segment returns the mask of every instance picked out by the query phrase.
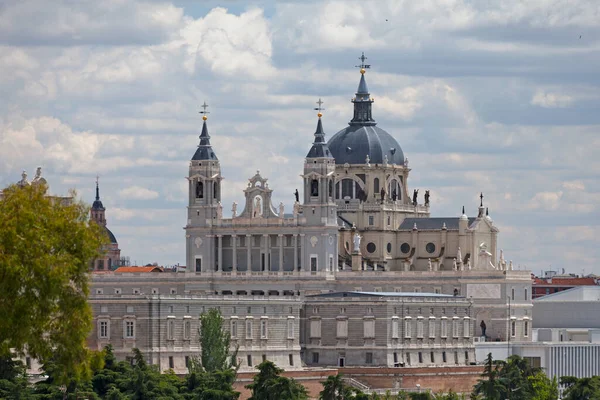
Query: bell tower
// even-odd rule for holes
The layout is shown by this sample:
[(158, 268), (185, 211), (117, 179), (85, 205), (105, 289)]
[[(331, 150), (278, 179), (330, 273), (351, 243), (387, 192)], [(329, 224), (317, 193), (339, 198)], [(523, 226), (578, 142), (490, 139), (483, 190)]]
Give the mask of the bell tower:
[(318, 111), (318, 120), (316, 130), (314, 134), (314, 142), (306, 157), (304, 165), (304, 172), (302, 176), (304, 181), (304, 215), (306, 219), (307, 225), (318, 225), (337, 226), (337, 219), (334, 187), (335, 189), (335, 161), (328, 147), (323, 129), (322, 120), (322, 106), (323, 102), (319, 98), (318, 107), (314, 109)]
[(207, 115), (209, 112), (205, 110), (208, 106), (204, 101), (202, 113), (203, 124), (198, 147), (190, 162), (189, 166), (188, 185), (189, 189), (188, 212), (188, 226), (207, 226), (212, 225), (212, 221), (220, 217), (221, 201), (221, 183), (222, 179), (219, 161), (210, 144), (210, 137), (207, 126)]

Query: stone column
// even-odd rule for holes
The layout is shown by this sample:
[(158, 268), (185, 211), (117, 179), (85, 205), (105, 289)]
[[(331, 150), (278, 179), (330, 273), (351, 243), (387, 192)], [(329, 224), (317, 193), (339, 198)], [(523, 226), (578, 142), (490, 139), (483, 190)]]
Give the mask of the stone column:
[(247, 234), (246, 236), (247, 258), (247, 272), (251, 272), (251, 247), (252, 235)]
[(305, 255), (305, 247), (304, 240), (305, 234), (300, 234), (301, 248), (301, 267), (300, 265), (301, 271), (305, 271), (306, 270)]
[(297, 234), (293, 234), (294, 250), (294, 257), (293, 264), (294, 272), (297, 272), (298, 270), (298, 236)]
[(217, 235), (218, 251), (218, 257), (217, 270), (218, 272), (222, 272), (223, 270), (223, 261), (222, 257), (223, 253), (222, 244), (222, 235)]
[(284, 237), (283, 233), (278, 235), (279, 239), (279, 271), (283, 271), (283, 251), (284, 241)]
[(232, 272), (237, 272), (237, 235), (233, 235), (231, 236), (233, 243), (233, 248), (232, 253), (233, 251), (232, 257), (233, 255), (232, 268)]

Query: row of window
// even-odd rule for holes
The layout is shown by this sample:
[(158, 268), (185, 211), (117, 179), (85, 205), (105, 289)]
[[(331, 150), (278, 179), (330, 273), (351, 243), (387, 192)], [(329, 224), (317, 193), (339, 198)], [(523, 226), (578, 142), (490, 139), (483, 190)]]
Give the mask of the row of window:
[[(98, 336), (102, 339), (110, 339), (110, 325), (111, 321), (107, 319), (98, 320)], [(123, 338), (128, 339), (134, 339), (136, 329), (134, 320), (123, 320)], [(167, 320), (167, 340), (175, 340), (176, 326), (178, 323), (173, 317)], [(187, 318), (182, 321), (183, 340), (191, 340), (191, 318)], [(239, 320), (235, 317), (230, 320), (230, 332), (232, 339), (237, 339), (239, 335)], [(259, 323), (261, 339), (268, 339), (269, 328), (268, 327), (268, 319), (262, 318)], [(254, 322), (252, 318), (245, 319), (245, 339), (253, 339), (253, 328)], [(287, 323), (287, 339), (294, 339), (295, 329), (294, 318), (288, 318)]]
[[(420, 339), (424, 338), (425, 334), (425, 321), (418, 318), (413, 326), (413, 319), (409, 317), (404, 320), (404, 338), (409, 339), (413, 337)], [(363, 322), (363, 338), (375, 338), (375, 319), (365, 319)], [(336, 325), (336, 338), (348, 338), (348, 319), (338, 319)], [(310, 320), (310, 338), (321, 338), (321, 319)], [(428, 338), (436, 338), (437, 320), (429, 318), (427, 323), (428, 329)], [(462, 321), (462, 329), (463, 337), (468, 338), (471, 336), (471, 320), (465, 317)], [(461, 320), (457, 319), (453, 319), (451, 325), (453, 338), (460, 338), (460, 332)], [(439, 323), (440, 329), (440, 337), (444, 338), (448, 338), (448, 319), (442, 318)], [(392, 320), (392, 338), (399, 338), (399, 320), (396, 318)]]
[[(529, 295), (528, 288), (524, 288), (524, 300), (527, 301), (529, 300)], [(515, 301), (515, 288), (511, 288), (511, 292), (510, 297), (511, 301)]]
[[(369, 316), (373, 315), (373, 307), (367, 306), (364, 310), (365, 314), (363, 315)], [(318, 315), (320, 310), (320, 306), (312, 306), (312, 315)], [(417, 307), (412, 309), (412, 311), (417, 313), (420, 317), (422, 313), (423, 307)], [(346, 314), (347, 309), (345, 306), (339, 308), (340, 315), (343, 316)], [(459, 311), (459, 307), (453, 307), (453, 315), (458, 315)], [(469, 317), (469, 308), (464, 308), (464, 315)], [(411, 308), (406, 306), (405, 311), (406, 315), (411, 313)], [(434, 314), (434, 308), (429, 306), (429, 314), (432, 315)], [(446, 309), (444, 306), (441, 310), (441, 314), (444, 315), (446, 314)], [(394, 306), (394, 313), (398, 315), (399, 308)], [(356, 307), (353, 307), (353, 309), (356, 313)]]
[[(137, 295), (142, 294), (142, 292), (140, 288), (133, 288), (131, 292), (132, 294)], [(114, 288), (113, 290), (113, 294), (118, 295), (124, 294), (121, 288)], [(95, 294), (98, 295), (103, 295), (104, 293), (104, 288), (96, 288), (95, 290)], [(160, 294), (160, 290), (157, 288), (153, 288), (152, 287), (151, 292), (152, 295), (156, 295)], [(174, 295), (178, 294), (177, 293), (177, 289), (175, 288), (170, 288), (169, 290), (169, 294)]]
[[(365, 352), (365, 364), (373, 364), (374, 361), (373, 352)], [(340, 355), (338, 358), (338, 367), (346, 367), (346, 359), (345, 355)], [(319, 352), (312, 352), (312, 364), (319, 364)], [(424, 352), (417, 352), (417, 359), (419, 364), (424, 364)], [(399, 366), (400, 364), (398, 353), (394, 351), (393, 358), (394, 366)], [(412, 353), (408, 352), (405, 355), (405, 361), (407, 365), (412, 365), (411, 354)], [(442, 358), (441, 363), (448, 363), (447, 351), (441, 352)], [(432, 363), (436, 363), (435, 352), (431, 351), (429, 355), (429, 361)], [(464, 359), (465, 363), (469, 364), (469, 351), (464, 351)], [(459, 364), (458, 351), (454, 351), (454, 363)]]

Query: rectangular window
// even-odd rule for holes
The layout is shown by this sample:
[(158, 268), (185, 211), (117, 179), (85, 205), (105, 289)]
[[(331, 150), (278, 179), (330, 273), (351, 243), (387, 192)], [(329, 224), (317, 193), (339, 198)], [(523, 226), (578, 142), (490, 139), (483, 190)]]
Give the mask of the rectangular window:
[(247, 356), (247, 365), (250, 367), (252, 367), (252, 357), (249, 353)]
[(190, 340), (191, 336), (191, 321), (189, 320), (184, 320), (183, 325), (183, 334), (184, 340)]
[(170, 319), (168, 320), (167, 321), (167, 340), (174, 340), (175, 328), (175, 323), (174, 319)]
[(446, 319), (442, 319), (441, 322), (441, 336), (442, 338), (446, 338), (448, 336), (447, 333), (447, 321)]
[(528, 290), (526, 287), (524, 290), (524, 300), (527, 301), (528, 301)]
[(31, 359), (30, 357), (26, 357), (26, 369), (31, 369)]
[(126, 321), (125, 324), (125, 338), (134, 338), (135, 336), (135, 326), (133, 321)]
[(410, 353), (406, 353), (406, 361), (407, 365), (411, 365), (411, 360)]
[(424, 362), (423, 361), (422, 352), (418, 352), (418, 361), (420, 364)]
[(174, 360), (173, 356), (169, 356), (169, 367), (170, 369), (174, 369)]
[(268, 320), (264, 319), (262, 319), (260, 324), (261, 330), (261, 339), (267, 339), (268, 337)]
[(444, 350), (442, 353), (442, 359), (443, 363), (446, 363), (447, 362), (447, 358), (446, 353)]
[(290, 366), (294, 366), (294, 361), (293, 354), (289, 354), (288, 356), (289, 364)]
[(423, 320), (419, 319), (417, 322), (417, 338), (421, 338), (422, 340), (424, 333), (424, 325)]
[(514, 301), (515, 299), (515, 289), (513, 288), (511, 288), (511, 300)]
[(469, 355), (468, 351), (465, 351), (465, 362), (468, 363), (469, 361)]
[(200, 258), (196, 258), (195, 261), (195, 271), (197, 272), (201, 272), (202, 270), (202, 259)]
[(316, 364), (320, 363), (319, 362), (319, 353), (317, 352), (313, 352), (312, 355), (312, 362)]
[(463, 322), (463, 336), (466, 338), (470, 337), (470, 320), (468, 319), (464, 319)]
[(102, 338), (109, 338), (108, 327), (109, 322), (107, 321), (100, 321), (99, 326), (99, 337)]
[(329, 271), (332, 272), (333, 272), (334, 266), (334, 262), (333, 255), (330, 255), (329, 258)]
[(434, 351), (430, 352), (430, 361), (431, 363), (435, 363), (435, 361), (434, 352), (432, 352)]
[(373, 354), (372, 352), (368, 352), (364, 355), (366, 355), (365, 362), (367, 364), (372, 364), (373, 362)]
[(252, 320), (247, 318), (245, 326), (246, 325), (245, 329), (246, 339), (252, 339), (252, 333), (253, 327)]
[(451, 322), (453, 322), (452, 327), (453, 332), (453, 336), (454, 338), (458, 338), (459, 336), (459, 326), (458, 321), (459, 320), (455, 319)]
[(311, 320), (310, 323), (310, 337), (313, 338), (321, 338), (321, 321), (319, 320)]
[(185, 356), (185, 364), (186, 368), (189, 368), (190, 366), (190, 360), (189, 356)]
[(317, 270), (317, 257), (315, 256), (311, 256), (310, 261), (310, 268), (311, 272), (316, 272)]
[(514, 337), (516, 336), (516, 322), (517, 321), (513, 320), (511, 322), (511, 336)]
[(288, 339), (293, 339), (294, 337), (294, 330), (295, 332), (294, 325), (294, 319), (288, 318), (287, 323), (287, 335)]
[(364, 320), (364, 338), (375, 338), (375, 320), (373, 319), (367, 319), (369, 320)]
[(370, 226), (374, 225), (374, 216), (369, 216), (368, 219), (368, 223)]
[(456, 350), (454, 353), (454, 363), (457, 364), (458, 364), (458, 353)]
[(236, 319), (232, 319), (230, 322), (230, 332), (231, 338), (237, 338), (237, 321)]
[(388, 216), (387, 219), (387, 224), (388, 226), (391, 225), (391, 216)]
[(409, 319), (405, 319), (405, 325), (404, 327), (405, 333), (404, 337), (407, 338), (411, 338), (411, 320)]
[(525, 338), (529, 336), (529, 323), (526, 319), (524, 322), (523, 334)]
[(347, 338), (348, 334), (348, 320), (344, 319), (345, 320), (337, 320), (337, 337), (340, 338)]
[(395, 352), (393, 354), (393, 361), (396, 367), (396, 364), (398, 364), (398, 354), (399, 353)]
[(435, 320), (433, 319), (429, 319), (429, 337), (431, 338), (435, 338)]
[(398, 320), (399, 319), (396, 318), (392, 319), (392, 338), (398, 338), (399, 336), (399, 331)]
[(263, 354), (262, 357), (262, 362), (263, 362), (267, 361), (267, 357), (266, 354)]

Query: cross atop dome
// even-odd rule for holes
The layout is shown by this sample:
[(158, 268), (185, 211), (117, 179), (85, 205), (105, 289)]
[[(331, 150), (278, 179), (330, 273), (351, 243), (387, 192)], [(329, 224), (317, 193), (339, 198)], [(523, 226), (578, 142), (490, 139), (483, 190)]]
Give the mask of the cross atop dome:
[(202, 160), (218, 160), (218, 159), (211, 146), (210, 140), (210, 136), (208, 132), (207, 123), (207, 114), (211, 113), (206, 110), (208, 108), (208, 104), (204, 101), (204, 103), (200, 106), (203, 110), (198, 112), (204, 116), (202, 116), (203, 122), (202, 130), (200, 136), (199, 135), (200, 142), (197, 150), (192, 158), (192, 159), (197, 161)]
[(365, 60), (367, 60), (367, 58), (364, 54), (364, 52), (363, 51), (361, 57), (357, 58), (361, 61), (361, 64), (354, 67), (360, 68), (360, 73), (363, 74), (366, 72), (366, 69), (369, 69), (371, 65), (365, 64)]
[(208, 104), (207, 105), (205, 100), (202, 105), (199, 107), (203, 108), (203, 110), (198, 112), (201, 114), (203, 114), (202, 120), (206, 121), (208, 117), (207, 116), (210, 112), (209, 113), (206, 109), (209, 107)]

